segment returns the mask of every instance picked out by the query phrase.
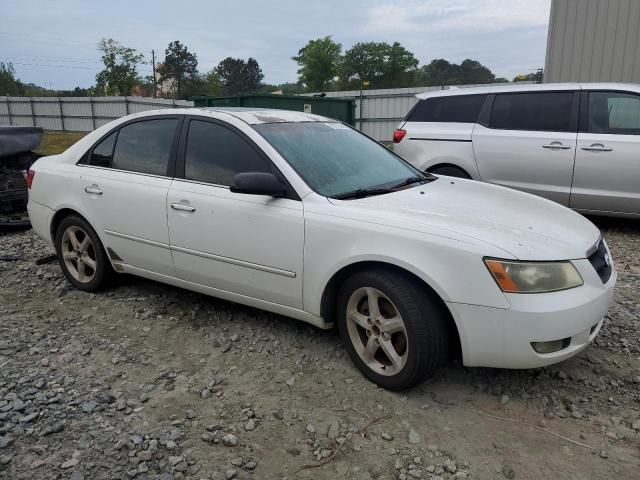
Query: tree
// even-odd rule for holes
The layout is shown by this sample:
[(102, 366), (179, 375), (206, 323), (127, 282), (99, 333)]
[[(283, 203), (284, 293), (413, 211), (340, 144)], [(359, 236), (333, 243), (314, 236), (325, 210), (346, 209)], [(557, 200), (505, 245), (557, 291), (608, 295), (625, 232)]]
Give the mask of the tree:
[(386, 60), (383, 69), (383, 86), (395, 88), (408, 87), (413, 84), (415, 75), (419, 62), (415, 57), (413, 53), (404, 48), (400, 43), (396, 42), (387, 48)]
[(385, 69), (387, 55), (390, 47), (387, 43), (375, 42), (367, 42), (365, 43), (357, 43), (350, 49), (345, 52), (344, 58), (342, 64), (342, 73), (344, 78), (348, 80), (355, 78), (359, 80), (367, 80), (372, 83), (376, 83), (383, 76)]
[(456, 85), (493, 83), (496, 79), (492, 71), (475, 60), (467, 59), (460, 64), (451, 63), (443, 59), (434, 59), (427, 65), (420, 68), (417, 77), (417, 83), (421, 85), (428, 86)]
[(495, 82), (495, 76), (490, 69), (484, 66), (477, 61), (469, 59), (466, 59), (460, 64), (459, 69), (460, 79), (462, 83), (469, 84), (483, 84)]
[(12, 63), (8, 63), (0, 62), (0, 95), (18, 95), (22, 94), (21, 89), (21, 85), (19, 81), (15, 77), (15, 71)]
[(227, 57), (219, 63), (214, 72), (218, 75), (224, 94), (229, 95), (259, 91), (261, 89), (264, 76), (258, 62), (254, 59), (250, 57), (247, 61), (237, 58)]
[(309, 41), (305, 46), (298, 51), (298, 55), (291, 58), (301, 67), (297, 71), (299, 78), (299, 82), (305, 84), (312, 91), (323, 91), (327, 86), (339, 72), (339, 68), (341, 57), (342, 45), (332, 40), (331, 36), (325, 37)]
[(98, 50), (102, 52), (102, 60), (105, 66), (103, 70), (96, 75), (96, 82), (98, 90), (107, 95), (129, 95), (132, 89), (140, 80), (137, 70), (137, 65), (143, 61), (144, 55), (137, 53), (134, 49), (122, 46), (120, 43), (110, 38), (106, 39), (103, 38), (98, 45)]
[(175, 85), (175, 94), (181, 98), (181, 90), (183, 85), (188, 82), (196, 79), (198, 62), (195, 54), (188, 51), (187, 47), (177, 40), (170, 43), (165, 52), (165, 57), (160, 77), (160, 81), (164, 83), (168, 82)]

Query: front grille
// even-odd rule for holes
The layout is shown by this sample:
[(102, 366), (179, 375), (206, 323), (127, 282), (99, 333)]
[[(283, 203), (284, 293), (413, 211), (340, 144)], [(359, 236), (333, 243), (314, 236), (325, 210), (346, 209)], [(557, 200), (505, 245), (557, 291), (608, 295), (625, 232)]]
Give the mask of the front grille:
[(602, 282), (602, 283), (606, 283), (609, 279), (612, 273), (613, 266), (612, 265), (612, 261), (609, 255), (603, 239), (601, 239), (595, 252), (588, 257), (588, 259), (596, 271)]

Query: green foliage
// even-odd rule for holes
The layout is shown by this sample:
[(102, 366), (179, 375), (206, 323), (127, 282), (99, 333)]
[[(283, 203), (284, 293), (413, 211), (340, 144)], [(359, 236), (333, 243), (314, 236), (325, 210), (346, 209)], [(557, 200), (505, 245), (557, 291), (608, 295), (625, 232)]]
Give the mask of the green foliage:
[(270, 84), (264, 84), (260, 90), (260, 93), (272, 93), (276, 91), (282, 91), (282, 94), (287, 95), (295, 95), (305, 93), (309, 91), (305, 86), (300, 83), (295, 83), (287, 82), (289, 83), (276, 84), (278, 85)]
[(13, 96), (22, 94), (20, 82), (15, 78), (15, 71), (12, 63), (8, 63), (0, 62), (0, 95), (4, 95)]
[(227, 57), (219, 63), (219, 64), (214, 70), (219, 79), (223, 95), (232, 95), (244, 93), (257, 92), (261, 90), (264, 76), (258, 63), (254, 58), (250, 58), (246, 61), (242, 59)]
[(342, 62), (342, 77), (347, 81), (355, 78), (377, 83), (384, 76), (386, 59), (389, 47), (387, 43), (374, 42), (356, 43), (351, 49), (345, 52)]
[(182, 90), (183, 86), (189, 82), (198, 83), (198, 77), (197, 67), (198, 63), (196, 55), (190, 52), (187, 47), (177, 40), (170, 43), (165, 52), (165, 59), (162, 65), (160, 80), (162, 82), (171, 81), (175, 86), (175, 95), (180, 98), (184, 97)]
[(399, 42), (395, 42), (387, 48), (386, 62), (383, 68), (383, 81), (385, 87), (392, 88), (399, 88), (412, 86), (419, 62), (415, 57), (413, 53), (404, 48)]
[(144, 56), (132, 48), (124, 47), (118, 42), (110, 38), (108, 39), (103, 38), (98, 44), (98, 50), (102, 52), (102, 60), (105, 66), (103, 70), (96, 75), (96, 89), (100, 94), (109, 95), (129, 95), (132, 89), (141, 81), (137, 69), (137, 65), (143, 62)]
[(451, 63), (443, 59), (435, 59), (430, 63), (420, 68), (416, 77), (417, 84), (428, 86), (455, 85), (493, 83), (496, 79), (494, 74), (486, 67), (474, 60), (466, 59), (460, 64)]
[(333, 78), (339, 74), (339, 68), (341, 61), (341, 55), (342, 45), (332, 40), (331, 35), (326, 37), (308, 41), (310, 42), (298, 51), (298, 55), (291, 58), (301, 67), (298, 70), (299, 82), (305, 84), (311, 91), (319, 91), (325, 89), (328, 84), (333, 81)]

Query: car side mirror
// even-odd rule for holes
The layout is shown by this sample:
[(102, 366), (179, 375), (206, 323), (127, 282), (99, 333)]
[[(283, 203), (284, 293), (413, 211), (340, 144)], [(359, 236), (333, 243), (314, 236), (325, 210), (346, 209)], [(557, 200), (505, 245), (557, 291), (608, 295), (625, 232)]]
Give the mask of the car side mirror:
[(276, 178), (272, 173), (260, 172), (246, 172), (239, 173), (234, 176), (229, 190), (234, 193), (239, 193), (259, 195), (266, 195), (274, 197), (284, 197), (287, 193), (287, 187)]

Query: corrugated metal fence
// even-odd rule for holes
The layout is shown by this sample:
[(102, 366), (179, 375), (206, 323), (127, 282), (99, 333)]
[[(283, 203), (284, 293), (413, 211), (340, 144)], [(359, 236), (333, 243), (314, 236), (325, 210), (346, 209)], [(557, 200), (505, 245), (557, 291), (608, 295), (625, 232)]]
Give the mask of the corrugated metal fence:
[(107, 123), (112, 120), (130, 114), (150, 110), (193, 106), (193, 102), (189, 101), (157, 98), (135, 97), (12, 97), (0, 96), (0, 125), (39, 126), (46, 130), (87, 131), (91, 131)]

